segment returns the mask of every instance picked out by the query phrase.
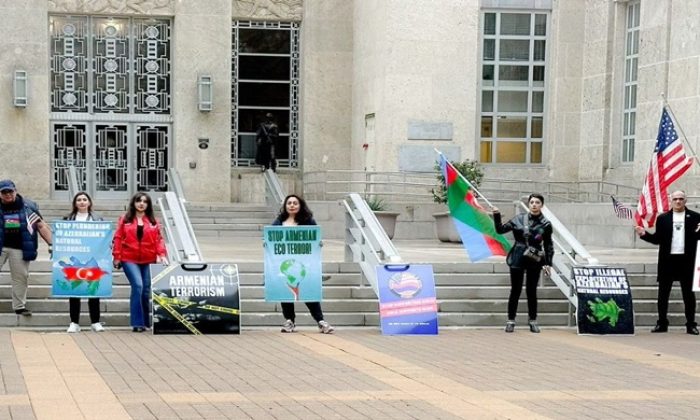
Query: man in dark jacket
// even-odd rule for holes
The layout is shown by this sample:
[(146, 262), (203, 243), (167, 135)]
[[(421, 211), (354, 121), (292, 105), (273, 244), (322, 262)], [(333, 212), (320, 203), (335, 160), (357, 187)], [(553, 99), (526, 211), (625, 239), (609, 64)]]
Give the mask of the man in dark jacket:
[(277, 140), (279, 136), (279, 129), (277, 125), (274, 121), (274, 115), (271, 113), (267, 113), (264, 122), (260, 124), (256, 132), (256, 164), (262, 165), (261, 166), (262, 171), (269, 169), (276, 171), (277, 164), (275, 151)]
[(657, 277), (658, 287), (658, 306), (659, 318), (655, 327), (651, 332), (656, 333), (663, 333), (668, 331), (669, 322), (667, 317), (669, 300), (672, 284), (676, 279), (680, 282), (685, 309), (686, 323), (686, 330), (688, 334), (699, 335), (695, 320), (696, 302), (695, 294), (692, 290), (692, 283), (695, 263), (697, 242), (700, 238), (700, 214), (686, 208), (686, 194), (682, 191), (676, 191), (671, 194), (672, 209), (658, 216), (655, 233), (648, 233), (641, 225), (634, 228), (642, 240), (659, 245)]
[(10, 180), (0, 180), (0, 209), (2, 216), (0, 223), (0, 269), (4, 266), (5, 262), (9, 260), (12, 283), (12, 302), (13, 308), (17, 314), (27, 316), (32, 314), (26, 307), (29, 262), (37, 258), (38, 239), (37, 234), (41, 235), (51, 251), (51, 243), (52, 239), (50, 227), (43, 221), (35, 203), (23, 197), (17, 193), (15, 184)]

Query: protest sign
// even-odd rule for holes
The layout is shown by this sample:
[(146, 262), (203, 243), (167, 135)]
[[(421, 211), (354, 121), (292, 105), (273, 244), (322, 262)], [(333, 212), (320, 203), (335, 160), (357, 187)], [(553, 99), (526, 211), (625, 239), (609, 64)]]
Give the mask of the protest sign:
[(265, 255), (264, 260), (265, 298), (269, 302), (293, 302), (297, 301), (320, 302), (322, 298), (322, 289), (321, 285), (322, 269), (321, 246), (321, 230), (319, 226), (266, 226), (263, 230)]
[(91, 221), (57, 221), (52, 224), (53, 236), (52, 277), (52, 297), (81, 297), (96, 298), (112, 296), (112, 261), (111, 246), (113, 234), (113, 226), (111, 222)]
[(210, 264), (174, 264), (167, 266), (156, 264), (151, 264), (153, 307), (153, 334), (240, 334), (240, 312), (239, 279), (237, 265), (225, 263), (212, 263)]
[(627, 335), (634, 334), (634, 315), (632, 297), (625, 269), (614, 267), (588, 267), (572, 267), (572, 278), (574, 279), (578, 301), (577, 324), (579, 334), (597, 334), (604, 335), (608, 334)]
[(438, 333), (437, 306), (435, 287), (432, 265), (383, 265), (376, 268), (379, 293), (381, 326), (383, 335), (434, 335)]

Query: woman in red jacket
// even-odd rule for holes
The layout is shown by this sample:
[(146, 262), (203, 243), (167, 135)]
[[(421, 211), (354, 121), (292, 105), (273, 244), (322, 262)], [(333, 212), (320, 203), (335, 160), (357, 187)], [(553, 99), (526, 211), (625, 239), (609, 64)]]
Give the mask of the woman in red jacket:
[(115, 269), (122, 266), (125, 274), (131, 285), (130, 304), (130, 322), (134, 332), (144, 332), (150, 325), (151, 278), (149, 264), (156, 263), (168, 264), (164, 240), (161, 235), (161, 227), (154, 215), (151, 198), (147, 193), (139, 192), (134, 195), (130, 201), (127, 212), (119, 218), (114, 238), (113, 256)]

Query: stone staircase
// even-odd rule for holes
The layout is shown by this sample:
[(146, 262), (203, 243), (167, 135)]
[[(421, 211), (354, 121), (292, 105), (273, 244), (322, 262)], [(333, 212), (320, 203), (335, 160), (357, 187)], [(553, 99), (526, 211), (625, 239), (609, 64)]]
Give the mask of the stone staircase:
[[(509, 279), (505, 264), (481, 263), (477, 264), (459, 263), (440, 263), (434, 265), (439, 311), (439, 326), (459, 326), (499, 327), (504, 324), (509, 288)], [(324, 273), (332, 275), (324, 284), (323, 308), (328, 321), (341, 327), (379, 326), (378, 302), (371, 287), (360, 285), (360, 274), (356, 263), (323, 263)], [(16, 316), (11, 309), (11, 280), (6, 266), (0, 274), (0, 326), (10, 326), (52, 328), (65, 328), (69, 324), (67, 299), (50, 299), (50, 263), (46, 261), (32, 262), (28, 306), (35, 314), (30, 317)], [(263, 297), (262, 262), (239, 263), (241, 289), (240, 293), (242, 317), (241, 324), (245, 328), (278, 326), (282, 321), (280, 304), (265, 302)], [(655, 274), (647, 272), (652, 265), (627, 264), (635, 305), (636, 322), (638, 326), (654, 325), (656, 318), (656, 291)], [(566, 326), (569, 320), (567, 300), (548, 279), (538, 290), (541, 326)], [(128, 306), (129, 284), (119, 271), (115, 277), (113, 298), (101, 300), (102, 320), (107, 327), (128, 327)], [(671, 298), (670, 317), (672, 325), (684, 325), (683, 306), (679, 288), (674, 288)], [(304, 304), (297, 304), (297, 324), (302, 325), (314, 325)], [(519, 307), (519, 323), (524, 326), (526, 319), (526, 305), (524, 290)], [(85, 302), (80, 320), (83, 325), (90, 324)]]
[[(276, 214), (268, 209), (265, 205), (236, 203), (224, 203), (196, 204), (188, 203), (186, 208), (197, 237), (260, 237), (262, 233), (262, 227), (270, 223), (275, 218)], [(62, 201), (41, 201), (37, 203), (45, 220), (51, 221), (63, 218), (70, 210), (70, 204)], [(102, 200), (94, 207), (94, 211), (106, 220), (115, 221), (125, 212), (127, 203), (123, 201), (108, 201)]]

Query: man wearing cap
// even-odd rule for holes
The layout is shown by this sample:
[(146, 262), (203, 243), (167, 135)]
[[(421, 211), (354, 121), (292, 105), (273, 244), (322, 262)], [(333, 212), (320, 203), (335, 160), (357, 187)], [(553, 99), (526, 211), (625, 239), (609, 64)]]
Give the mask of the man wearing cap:
[(15, 184), (10, 180), (0, 180), (0, 209), (2, 216), (0, 223), (0, 270), (4, 266), (5, 262), (9, 261), (12, 284), (12, 305), (16, 314), (27, 316), (32, 314), (26, 307), (26, 300), (29, 270), (29, 262), (37, 258), (38, 241), (37, 232), (49, 246), (50, 252), (52, 239), (50, 227), (43, 221), (36, 204), (17, 193)]
[(256, 132), (256, 164), (260, 165), (263, 172), (270, 168), (274, 171), (276, 171), (276, 163), (275, 148), (278, 136), (279, 136), (279, 129), (277, 125), (274, 121), (274, 115), (268, 112), (265, 116), (265, 121), (261, 123)]

